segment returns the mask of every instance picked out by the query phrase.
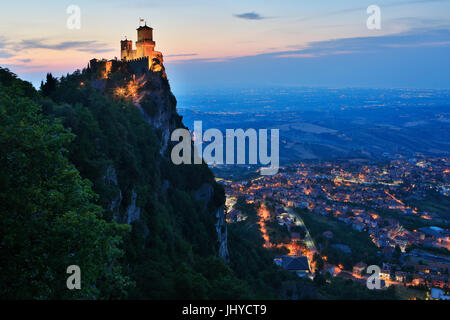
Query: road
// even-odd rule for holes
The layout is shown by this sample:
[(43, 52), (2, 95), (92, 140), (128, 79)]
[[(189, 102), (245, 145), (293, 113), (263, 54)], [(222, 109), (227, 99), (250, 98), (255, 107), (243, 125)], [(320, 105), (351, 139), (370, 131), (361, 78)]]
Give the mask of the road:
[(284, 210), (291, 216), (295, 217), (295, 224), (298, 226), (303, 227), (306, 232), (304, 242), (307, 248), (311, 251), (318, 252), (317, 248), (309, 232), (309, 231), (301, 218), (292, 208), (288, 207), (284, 207)]

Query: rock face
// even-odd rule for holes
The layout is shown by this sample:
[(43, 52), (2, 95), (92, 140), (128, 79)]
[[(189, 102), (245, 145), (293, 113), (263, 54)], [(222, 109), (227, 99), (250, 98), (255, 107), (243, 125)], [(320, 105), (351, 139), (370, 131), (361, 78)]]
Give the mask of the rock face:
[[(227, 237), (228, 235), (227, 230), (227, 226), (225, 218), (224, 208), (225, 207), (221, 206), (215, 210), (216, 222), (216, 229), (219, 246), (219, 255), (225, 262), (229, 263), (229, 254), (227, 244)], [(213, 187), (209, 184), (203, 184), (200, 189), (196, 191), (196, 199), (204, 201), (204, 211), (207, 211), (207, 205), (211, 202), (213, 195), (214, 191)]]
[(161, 153), (163, 154), (166, 150), (170, 139), (170, 135), (172, 131), (181, 126), (181, 119), (176, 110), (176, 99), (170, 90), (164, 71), (156, 72), (148, 71), (150, 72), (144, 74), (140, 81), (141, 88), (138, 96), (135, 100), (135, 104), (140, 110), (146, 119), (152, 126), (158, 130), (161, 135)]
[(117, 217), (119, 213), (119, 208), (121, 203), (123, 199), (122, 192), (119, 187), (117, 175), (114, 166), (110, 165), (107, 169), (104, 178), (105, 184), (108, 185), (114, 189), (114, 194), (115, 194), (111, 200), (109, 207), (110, 211), (112, 212), (115, 219), (117, 220)]
[[(167, 148), (171, 132), (178, 127), (182, 127), (181, 117), (177, 114), (176, 107), (177, 101), (171, 91), (161, 56), (152, 58), (147, 57), (130, 61), (112, 60), (104, 60), (92, 59), (89, 64), (88, 70), (95, 76), (92, 82), (92, 86), (100, 90), (112, 93), (114, 95), (132, 99), (135, 106), (139, 108), (147, 121), (156, 129), (160, 132), (162, 145), (161, 152), (163, 153)], [(120, 73), (120, 77), (116, 75)]]
[[(153, 59), (150, 68), (148, 61), (141, 60), (131, 62), (116, 60), (109, 61), (92, 59), (90, 63), (89, 71), (95, 76), (91, 84), (96, 88), (114, 96), (131, 99), (134, 105), (139, 109), (146, 120), (156, 131), (160, 139), (160, 153), (162, 157), (170, 161), (170, 135), (176, 128), (185, 128), (182, 122), (182, 117), (178, 115), (176, 108), (177, 102), (175, 97), (172, 93), (161, 59)], [(112, 189), (108, 204), (115, 220), (129, 224), (139, 221), (142, 213), (137, 203), (138, 195), (134, 189), (121, 190), (118, 181), (116, 171), (113, 166), (108, 166), (104, 178), (106, 184)], [(223, 205), (218, 207), (211, 204), (214, 194), (214, 189), (211, 184), (205, 183), (196, 193), (197, 200), (203, 200), (205, 205), (203, 210), (205, 214), (214, 214), (216, 218), (216, 228), (218, 243), (218, 254), (224, 261), (229, 262), (227, 243), (227, 228)], [(169, 186), (164, 183), (162, 187), (164, 193)]]
[[(177, 102), (170, 89), (162, 63), (159, 68), (153, 65), (153, 70), (161, 70), (156, 72), (151, 70), (142, 74), (139, 80), (142, 88), (139, 92), (139, 96), (135, 99), (135, 104), (141, 111), (148, 122), (160, 132), (161, 136), (161, 154), (165, 153), (169, 145), (171, 132), (177, 128), (184, 127), (181, 120), (181, 117), (177, 114), (176, 107)], [(229, 256), (227, 244), (227, 226), (223, 206), (217, 208), (215, 213), (216, 219), (216, 230), (218, 238), (219, 248), (219, 255), (224, 261), (229, 262)], [(204, 184), (196, 193), (196, 199), (205, 201), (205, 212), (207, 206), (211, 201), (213, 196), (214, 190), (210, 184)], [(158, 66), (158, 61), (153, 62)]]
[(128, 207), (126, 211), (126, 213), (127, 223), (130, 224), (135, 221), (136, 221), (140, 218), (140, 214), (141, 210), (140, 208), (136, 206), (137, 196), (137, 194), (133, 188), (131, 198), (131, 203)]
[(203, 184), (199, 190), (197, 190), (195, 195), (197, 200), (200, 200), (205, 202), (205, 208), (207, 204), (208, 204), (212, 197), (214, 191), (212, 186), (210, 184), (206, 183), (204, 184)]
[(224, 261), (228, 263), (229, 261), (229, 254), (227, 244), (227, 238), (228, 234), (227, 229), (227, 224), (225, 219), (224, 208), (222, 205), (221, 207), (217, 209), (216, 214), (217, 223), (216, 224), (216, 231), (218, 236), (219, 248), (219, 255)]

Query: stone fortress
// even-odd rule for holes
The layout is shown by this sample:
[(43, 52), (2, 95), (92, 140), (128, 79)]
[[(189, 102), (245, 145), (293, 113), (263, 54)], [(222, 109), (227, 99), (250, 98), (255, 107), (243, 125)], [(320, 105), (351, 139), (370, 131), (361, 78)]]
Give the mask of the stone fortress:
[(120, 41), (121, 55), (121, 61), (116, 60), (97, 59), (90, 60), (89, 66), (92, 70), (100, 72), (102, 78), (106, 79), (114, 67), (119, 63), (126, 63), (133, 73), (138, 74), (145, 73), (149, 71), (156, 72), (162, 71), (164, 74), (163, 57), (162, 53), (154, 50), (155, 46), (155, 42), (153, 39), (153, 29), (146, 24), (137, 28), (137, 34), (136, 49), (133, 49), (133, 41), (126, 39)]
[(152, 66), (156, 61), (159, 64), (163, 64), (163, 57), (162, 53), (154, 50), (155, 46), (155, 42), (153, 40), (153, 28), (149, 27), (145, 22), (145, 26), (140, 26), (137, 30), (137, 35), (136, 48), (137, 49), (133, 50), (133, 41), (125, 39), (121, 41), (121, 60), (124, 61), (130, 61), (128, 62), (147, 60), (148, 62), (148, 67), (150, 70)]

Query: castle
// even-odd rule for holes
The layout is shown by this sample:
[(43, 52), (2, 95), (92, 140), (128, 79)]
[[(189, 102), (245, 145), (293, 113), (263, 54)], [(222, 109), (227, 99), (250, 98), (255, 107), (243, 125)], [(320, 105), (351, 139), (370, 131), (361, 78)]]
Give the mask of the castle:
[(163, 62), (163, 58), (162, 53), (154, 50), (155, 46), (155, 42), (153, 40), (153, 28), (149, 27), (145, 22), (145, 26), (140, 26), (137, 30), (137, 37), (136, 48), (137, 49), (133, 50), (133, 42), (130, 40), (121, 40), (121, 61), (129, 61), (147, 59), (149, 63), (149, 68), (150, 70), (155, 58), (161, 65)]
[(165, 74), (163, 64), (163, 57), (162, 52), (154, 51), (155, 43), (153, 40), (153, 28), (149, 27), (145, 24), (137, 29), (137, 36), (136, 49), (133, 51), (133, 41), (125, 39), (120, 41), (121, 49), (121, 60), (111, 60), (101, 59), (103, 60), (94, 59), (90, 60), (89, 68), (93, 71), (99, 73), (100, 78), (107, 79), (112, 71), (117, 69), (119, 65), (126, 64), (133, 73), (140, 74), (150, 71), (155, 72), (162, 72), (164, 78)]

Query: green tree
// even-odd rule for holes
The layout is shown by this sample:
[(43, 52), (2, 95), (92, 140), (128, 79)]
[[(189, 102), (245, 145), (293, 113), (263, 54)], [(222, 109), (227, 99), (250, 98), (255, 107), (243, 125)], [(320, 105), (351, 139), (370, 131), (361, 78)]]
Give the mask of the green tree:
[(324, 267), (324, 262), (321, 256), (317, 253), (315, 253), (313, 257), (313, 261), (315, 262), (315, 266), (316, 272), (321, 271)]
[[(90, 182), (81, 178), (78, 172), (65, 156), (67, 146), (74, 136), (59, 123), (44, 118), (41, 112), (41, 108), (33, 103), (29, 96), (37, 94), (25, 83), (17, 79), (6, 70), (0, 68), (0, 257), (2, 263), (0, 267), (0, 293), (3, 298), (18, 299), (98, 299), (124, 296), (130, 283), (117, 262), (123, 254), (120, 245), (123, 235), (130, 227), (102, 220), (102, 208), (92, 203), (96, 196), (92, 191)], [(78, 265), (81, 269), (81, 290), (68, 290), (66, 286), (67, 275), (66, 270), (69, 265)]]
[(55, 90), (56, 88), (57, 83), (57, 79), (53, 77), (51, 73), (47, 73), (46, 78), (46, 82), (41, 82), (41, 90), (44, 95), (47, 96), (51, 95)]

